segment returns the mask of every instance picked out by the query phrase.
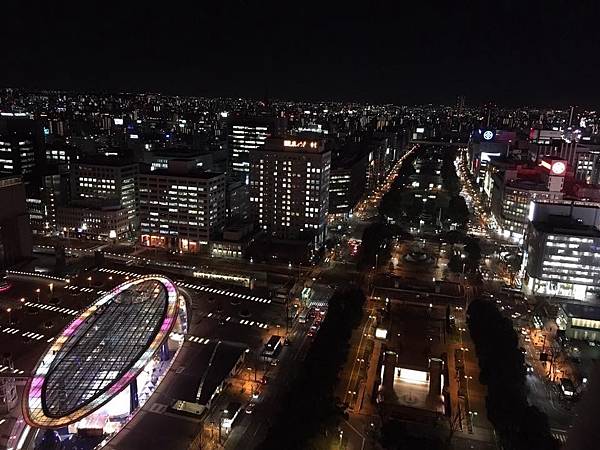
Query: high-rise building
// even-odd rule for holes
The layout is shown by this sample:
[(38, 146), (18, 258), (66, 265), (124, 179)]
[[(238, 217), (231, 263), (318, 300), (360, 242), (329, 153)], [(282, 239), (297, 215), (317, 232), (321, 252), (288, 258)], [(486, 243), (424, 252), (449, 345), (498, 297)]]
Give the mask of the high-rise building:
[(265, 144), (264, 148), (255, 150), (250, 153), (250, 198), (252, 215), (259, 228), (276, 239), (291, 240), (314, 240), (318, 243), (323, 241), (325, 236), (329, 201), (329, 190), (331, 158), (331, 152), (325, 148), (325, 141), (318, 139), (304, 139), (300, 136), (280, 138), (270, 138)]
[(26, 207), (25, 194), (25, 188), (20, 177), (5, 177), (0, 179), (0, 218), (0, 247), (1, 261), (5, 266), (9, 266), (21, 260), (31, 257), (33, 248), (32, 235), (29, 219)]
[(130, 222), (132, 231), (137, 229), (137, 210), (136, 179), (139, 169), (138, 164), (116, 158), (104, 157), (97, 157), (84, 160), (72, 165), (71, 180), (71, 202), (76, 206), (89, 208), (95, 207), (118, 206), (126, 210), (126, 218)]
[(329, 203), (328, 213), (338, 218), (347, 217), (353, 210), (365, 190), (366, 184), (367, 161), (368, 155), (362, 154), (349, 158), (333, 160), (330, 176)]
[(567, 161), (546, 159), (542, 160), (540, 165), (534, 165), (506, 159), (492, 157), (487, 166), (483, 186), (483, 192), (487, 195), (493, 216), (497, 225), (497, 231), (506, 238), (510, 238), (517, 242), (521, 242), (527, 228), (530, 203), (535, 200), (543, 200), (548, 201), (559, 200), (563, 198), (564, 179), (567, 172)]
[(541, 295), (554, 295), (585, 300), (593, 298), (597, 295), (600, 284), (600, 261), (598, 257), (600, 246), (600, 208), (598, 204), (570, 201), (542, 202), (535, 201), (529, 209), (529, 224), (525, 242), (525, 249), (523, 265), (524, 275), (524, 285), (529, 293)]
[(233, 117), (230, 124), (229, 144), (229, 172), (232, 177), (241, 179), (247, 183), (250, 170), (250, 156), (251, 152), (264, 146), (266, 140), (269, 136), (276, 135), (285, 131), (285, 120), (268, 115), (266, 116), (239, 116)]
[(27, 178), (33, 174), (37, 166), (41, 166), (45, 160), (45, 156), (42, 152), (43, 142), (41, 135), (41, 129), (38, 123), (24, 115), (20, 115), (16, 116), (11, 114), (6, 116), (4, 112), (0, 119), (0, 174), (14, 175), (23, 176)]
[(141, 241), (141, 245), (174, 249), (182, 252), (199, 253), (208, 253), (210, 241), (222, 230), (226, 218), (225, 185), (225, 175), (221, 173), (205, 172), (197, 169), (185, 170), (172, 164), (166, 169), (158, 169), (141, 173), (138, 177)]

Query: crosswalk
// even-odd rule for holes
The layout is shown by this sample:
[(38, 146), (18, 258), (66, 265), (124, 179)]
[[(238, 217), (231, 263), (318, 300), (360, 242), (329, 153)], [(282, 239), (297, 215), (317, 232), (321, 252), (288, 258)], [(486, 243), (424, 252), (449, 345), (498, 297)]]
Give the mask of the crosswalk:
[(203, 338), (191, 335), (187, 335), (186, 338), (188, 341), (196, 343), (205, 345), (210, 343), (210, 339), (208, 338)]
[[(185, 282), (177, 283), (177, 285), (182, 287), (208, 293), (226, 296), (243, 300), (248, 300), (260, 303), (268, 304), (272, 302), (270, 299), (254, 296), (252, 295), (239, 293), (223, 289), (213, 288), (208, 286)], [(97, 271), (111, 274), (136, 277), (141, 275), (135, 273), (121, 270), (105, 268), (101, 268)]]
[(256, 326), (263, 329), (267, 329), (269, 327), (268, 324), (256, 321), (252, 321), (244, 319), (243, 319), (239, 321), (240, 324), (250, 326)]
[(79, 311), (47, 304), (30, 302), (26, 302), (24, 305), (28, 307), (51, 311), (56, 312), (63, 314), (75, 316), (79, 314)]
[[(245, 319), (235, 319), (229, 316), (223, 318), (224, 322), (237, 323), (242, 324), (240, 325), (251, 326), (249, 327), (255, 326), (264, 329), (270, 328), (267, 323)], [(217, 319), (221, 317), (219, 315), (212, 312), (208, 312), (210, 313), (203, 315), (203, 317), (208, 318), (212, 318)]]
[[(202, 285), (203, 284), (188, 283), (184, 282), (182, 283), (177, 283), (177, 285), (182, 287), (212, 294), (223, 295), (228, 297), (235, 298), (242, 300), (249, 300), (253, 302), (269, 304), (271, 300), (267, 298), (246, 294), (242, 294), (238, 292), (229, 291), (225, 289), (220, 289)], [(114, 275), (118, 275), (136, 277), (141, 275), (134, 272), (128, 272), (124, 270), (110, 269), (103, 267), (97, 270), (100, 272), (109, 273)]]
[(120, 270), (105, 268), (101, 268), (97, 270), (100, 272), (125, 276), (139, 276), (141, 275), (136, 273)]
[(566, 444), (567, 440), (567, 434), (565, 431), (559, 430), (553, 430), (555, 429), (551, 430), (552, 436), (560, 442), (563, 446)]
[(4, 327), (0, 332), (6, 334), (12, 335), (16, 335), (20, 334), (23, 337), (38, 340), (45, 338), (43, 334), (25, 331), (12, 327)]
[(69, 286), (65, 286), (65, 290), (76, 292), (90, 293), (94, 293), (94, 292), (99, 294), (102, 295), (106, 293), (106, 291), (100, 290), (95, 289), (90, 287), (85, 287), (73, 285), (67, 285)]
[(3, 375), (8, 374), (21, 375), (25, 373), (24, 370), (10, 368), (9, 366), (1, 365), (0, 363), (0, 374)]
[(267, 304), (271, 303), (270, 299), (244, 294), (234, 292), (222, 289), (214, 288), (206, 286), (189, 283), (177, 283), (181, 286), (187, 288), (209, 293), (226, 296), (234, 298), (242, 299)]

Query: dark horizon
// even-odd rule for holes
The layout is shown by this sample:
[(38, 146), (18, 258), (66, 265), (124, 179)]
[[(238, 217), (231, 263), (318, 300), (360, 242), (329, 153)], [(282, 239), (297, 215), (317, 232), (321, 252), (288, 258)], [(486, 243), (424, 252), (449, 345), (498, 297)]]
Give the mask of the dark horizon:
[(198, 5), (184, 9), (120, 6), (118, 10), (100, 5), (66, 6), (62, 4), (43, 5), (32, 11), (20, 5), (6, 6), (8, 20), (0, 33), (3, 40), (1, 86), (41, 90), (147, 92), (186, 96), (264, 98), (289, 99), (293, 101), (338, 101), (400, 104), (454, 104), (458, 95), (465, 95), (468, 105), (480, 105), (490, 102), (500, 106), (535, 105), (539, 107), (595, 106), (600, 103), (600, 92), (593, 89), (600, 64), (593, 56), (600, 42), (600, 32), (594, 23), (599, 11), (598, 5), (581, 5), (558, 1), (530, 1), (526, 6), (517, 1), (481, 2), (468, 7), (452, 5), (394, 5), (379, 1), (361, 8), (340, 4), (305, 2), (297, 5), (257, 4), (238, 0), (216, 5)]

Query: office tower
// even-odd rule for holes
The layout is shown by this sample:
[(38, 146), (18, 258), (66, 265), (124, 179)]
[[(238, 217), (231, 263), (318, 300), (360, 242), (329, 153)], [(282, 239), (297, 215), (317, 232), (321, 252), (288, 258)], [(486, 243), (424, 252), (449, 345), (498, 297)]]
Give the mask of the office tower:
[(589, 300), (595, 298), (600, 281), (600, 258), (597, 257), (600, 246), (600, 209), (597, 204), (570, 201), (542, 202), (532, 202), (529, 211), (529, 224), (525, 242), (525, 252), (523, 265), (524, 273), (524, 283), (528, 292), (540, 295), (554, 295), (582, 300)]
[(15, 175), (30, 177), (36, 169), (36, 166), (42, 166), (45, 159), (43, 151), (43, 139), (41, 136), (41, 128), (38, 123), (24, 115), (14, 115), (11, 113), (4, 113), (0, 119), (0, 174)]
[(329, 183), (331, 159), (331, 152), (325, 149), (324, 141), (317, 139), (305, 139), (301, 137), (269, 138), (263, 148), (254, 150), (250, 155), (250, 199), (253, 218), (260, 228), (275, 239), (292, 240), (313, 240), (317, 243), (324, 241), (329, 201)]
[(250, 155), (252, 151), (263, 147), (266, 140), (269, 136), (276, 135), (285, 131), (285, 120), (268, 115), (240, 116), (233, 117), (230, 124), (229, 145), (229, 172), (230, 176), (240, 179), (247, 183), (250, 169)]
[(33, 245), (32, 240), (32, 234), (28, 215), (26, 207), (25, 194), (25, 189), (20, 177), (5, 177), (0, 179), (0, 218), (0, 248), (1, 260), (5, 267), (9, 266), (21, 260), (31, 258)]
[(118, 206), (126, 210), (127, 219), (131, 224), (132, 230), (137, 229), (137, 213), (136, 180), (139, 169), (139, 164), (128, 161), (124, 161), (119, 158), (101, 157), (94, 157), (72, 165), (71, 182), (71, 202), (84, 207), (107, 206)]
[(341, 158), (332, 161), (332, 166), (330, 176), (329, 203), (328, 214), (338, 218), (347, 218), (352, 212), (365, 190), (367, 170), (367, 163), (368, 155), (364, 154), (360, 155), (354, 155), (348, 158)]
[(170, 161), (168, 169), (158, 169), (141, 173), (138, 178), (140, 215), (141, 245), (159, 247), (194, 253), (208, 253), (210, 241), (222, 230), (226, 218), (225, 185), (225, 175), (221, 173), (205, 172), (185, 164), (179, 166), (176, 161)]
[(528, 225), (528, 217), (531, 201), (536, 200), (555, 201), (563, 198), (564, 179), (567, 171), (567, 162), (563, 160), (543, 159), (540, 165), (525, 164), (509, 160), (492, 158), (487, 167), (482, 191), (487, 195), (493, 216), (498, 227), (497, 231), (506, 238), (510, 238), (519, 243), (523, 238)]

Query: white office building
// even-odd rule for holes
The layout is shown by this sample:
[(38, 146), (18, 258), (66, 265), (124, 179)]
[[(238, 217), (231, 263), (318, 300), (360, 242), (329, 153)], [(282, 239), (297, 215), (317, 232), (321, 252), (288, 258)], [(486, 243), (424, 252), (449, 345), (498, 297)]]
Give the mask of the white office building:
[(557, 201), (555, 202), (533, 202), (529, 210), (529, 223), (525, 243), (523, 267), (524, 285), (528, 293), (573, 298), (580, 300), (589, 300), (597, 295), (600, 284), (600, 204), (569, 201)]

